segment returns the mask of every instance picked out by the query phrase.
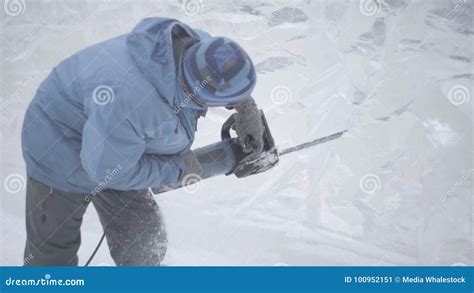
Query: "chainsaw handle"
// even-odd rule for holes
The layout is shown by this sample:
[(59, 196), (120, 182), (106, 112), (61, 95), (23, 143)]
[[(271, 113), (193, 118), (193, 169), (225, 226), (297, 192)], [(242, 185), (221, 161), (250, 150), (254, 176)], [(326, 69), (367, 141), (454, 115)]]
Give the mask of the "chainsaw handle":
[(221, 131), (221, 138), (222, 140), (226, 140), (231, 139), (230, 130), (233, 129), (234, 129), (236, 122), (236, 117), (237, 113), (233, 113), (224, 123), (222, 126)]

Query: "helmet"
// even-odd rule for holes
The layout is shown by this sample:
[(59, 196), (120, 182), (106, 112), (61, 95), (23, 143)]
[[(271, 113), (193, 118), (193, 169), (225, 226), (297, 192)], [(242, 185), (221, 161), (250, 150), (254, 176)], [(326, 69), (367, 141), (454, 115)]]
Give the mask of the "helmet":
[(194, 44), (186, 51), (183, 61), (183, 72), (184, 78), (193, 99), (199, 104), (207, 106), (231, 106), (249, 98), (256, 83), (256, 75), (254, 66), (248, 54), (235, 42), (228, 38), (222, 37), (210, 37)]

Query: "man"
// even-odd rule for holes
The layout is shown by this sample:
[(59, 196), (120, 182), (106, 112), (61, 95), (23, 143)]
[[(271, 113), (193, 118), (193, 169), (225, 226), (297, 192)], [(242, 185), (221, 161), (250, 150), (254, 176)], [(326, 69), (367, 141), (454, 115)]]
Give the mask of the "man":
[(129, 33), (84, 49), (61, 62), (41, 84), (26, 113), (22, 134), (22, 146), (28, 174), (26, 208), (27, 237), (25, 255), (30, 255), (28, 265), (78, 265), (77, 252), (81, 243), (80, 229), (82, 218), (90, 201), (94, 204), (105, 232), (111, 255), (117, 265), (159, 265), (165, 256), (167, 239), (163, 221), (158, 207), (149, 189), (178, 182), (190, 174), (201, 174), (202, 167), (190, 148), (193, 142), (198, 118), (205, 115), (208, 107), (223, 106), (237, 109), (236, 131), (246, 151), (260, 152), (262, 148), (263, 125), (258, 117), (258, 110), (251, 96), (256, 80), (255, 69), (249, 57), (239, 45), (227, 38), (213, 37), (206, 33), (192, 28), (176, 20), (163, 18), (150, 18), (142, 21)]

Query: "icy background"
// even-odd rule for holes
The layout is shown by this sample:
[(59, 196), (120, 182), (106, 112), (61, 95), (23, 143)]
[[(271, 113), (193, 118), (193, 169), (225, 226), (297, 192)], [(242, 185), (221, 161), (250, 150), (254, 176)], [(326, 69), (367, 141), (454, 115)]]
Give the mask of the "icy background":
[[(276, 142), (282, 148), (345, 129), (350, 131), (340, 139), (307, 151), (283, 157), (280, 164), (269, 172), (248, 178), (222, 177), (214, 178), (185, 190), (171, 192), (156, 197), (165, 214), (169, 237), (167, 265), (473, 265), (472, 203), (473, 151), (472, 139), (473, 79), (473, 1), (386, 0), (382, 1), (208, 1), (85, 1), (5, 0), (1, 14), (1, 150), (0, 265), (21, 265), (25, 238), (24, 219), (24, 167), (20, 147), (20, 130), (25, 110), (38, 85), (58, 62), (82, 48), (129, 31), (143, 18), (153, 16), (174, 17), (214, 35), (226, 35), (241, 43), (253, 58), (258, 70), (258, 83), (254, 96), (266, 114)], [(212, 109), (200, 123), (195, 147), (218, 141), (220, 126), (230, 113), (223, 109)], [(84, 220), (80, 264), (90, 255), (102, 232), (95, 210), (90, 206)], [(113, 265), (105, 244), (94, 261), (94, 265)]]

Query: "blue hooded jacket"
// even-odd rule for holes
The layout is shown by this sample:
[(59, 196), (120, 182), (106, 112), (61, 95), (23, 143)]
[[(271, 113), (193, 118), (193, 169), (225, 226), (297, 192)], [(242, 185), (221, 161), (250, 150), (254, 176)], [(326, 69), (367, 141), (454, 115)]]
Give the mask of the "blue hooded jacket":
[(211, 37), (207, 33), (193, 29), (175, 19), (159, 18), (150, 18), (142, 21), (129, 33), (100, 43), (80, 51), (58, 64), (40, 85), (26, 113), (22, 133), (22, 148), (28, 175), (54, 188), (71, 192), (90, 193), (106, 187), (121, 190), (137, 190), (176, 182), (184, 168), (184, 163), (179, 155), (189, 149), (193, 141), (198, 117), (205, 115), (207, 109), (185, 100), (173, 55), (172, 40), (174, 29), (178, 27), (194, 40)]

